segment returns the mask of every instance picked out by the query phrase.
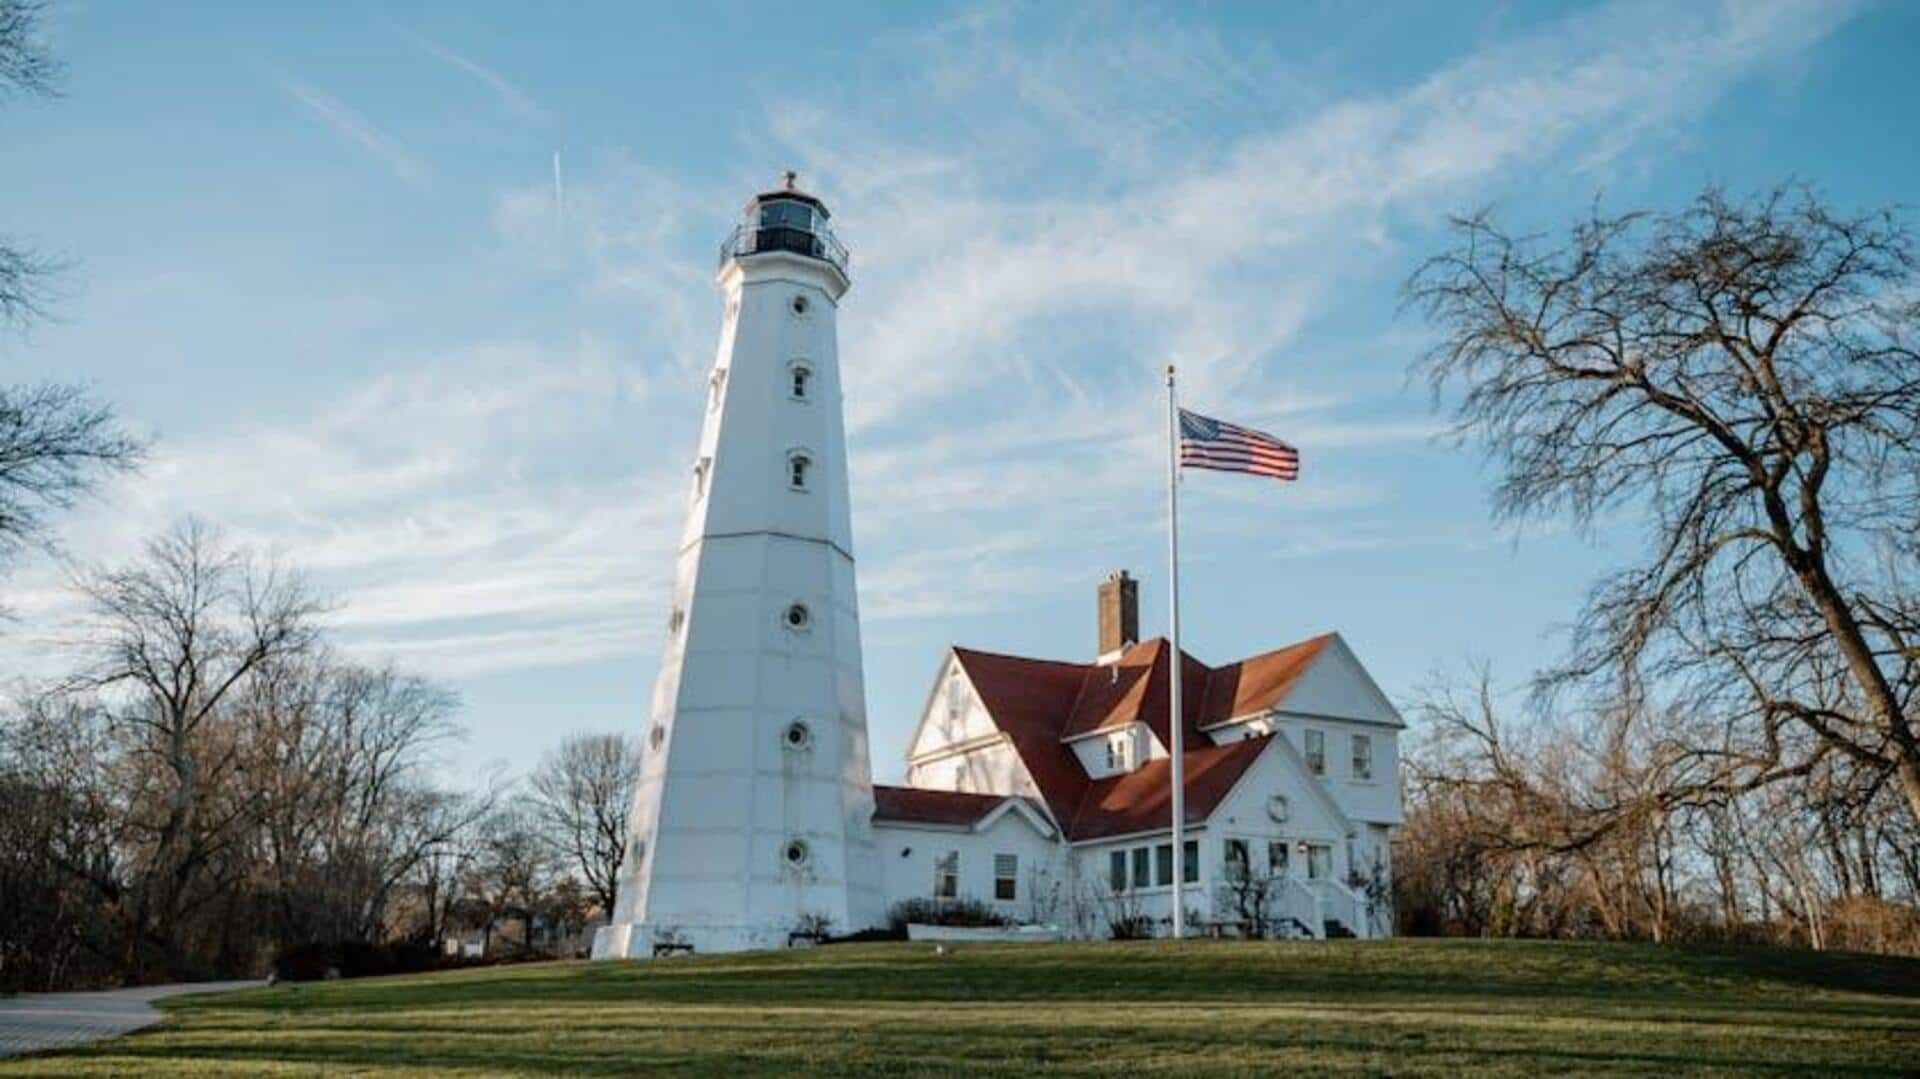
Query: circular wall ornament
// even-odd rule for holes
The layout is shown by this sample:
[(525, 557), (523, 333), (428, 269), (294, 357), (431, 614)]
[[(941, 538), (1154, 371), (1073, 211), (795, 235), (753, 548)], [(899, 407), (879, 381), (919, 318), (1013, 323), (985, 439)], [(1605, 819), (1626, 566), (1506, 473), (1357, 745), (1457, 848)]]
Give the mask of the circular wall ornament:
[(1267, 802), (1267, 811), (1269, 818), (1276, 822), (1287, 822), (1289, 815), (1289, 804), (1286, 795), (1277, 794), (1270, 797)]

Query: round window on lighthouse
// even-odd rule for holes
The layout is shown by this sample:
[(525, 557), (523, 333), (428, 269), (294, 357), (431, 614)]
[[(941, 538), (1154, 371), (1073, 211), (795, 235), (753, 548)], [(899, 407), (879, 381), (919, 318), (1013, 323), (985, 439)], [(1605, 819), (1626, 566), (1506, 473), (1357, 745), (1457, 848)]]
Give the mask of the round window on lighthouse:
[(795, 632), (802, 632), (808, 630), (811, 626), (811, 616), (810, 611), (806, 605), (801, 603), (792, 603), (783, 611), (781, 618), (782, 624), (788, 629)]
[(790, 839), (785, 845), (782, 854), (783, 860), (788, 867), (796, 869), (804, 867), (810, 859), (810, 850), (804, 839)]
[(804, 720), (794, 720), (785, 727), (782, 736), (783, 746), (788, 750), (797, 752), (807, 750), (813, 743), (813, 732)]
[(804, 317), (808, 315), (811, 307), (810, 300), (803, 294), (796, 294), (789, 300), (789, 308), (794, 317)]

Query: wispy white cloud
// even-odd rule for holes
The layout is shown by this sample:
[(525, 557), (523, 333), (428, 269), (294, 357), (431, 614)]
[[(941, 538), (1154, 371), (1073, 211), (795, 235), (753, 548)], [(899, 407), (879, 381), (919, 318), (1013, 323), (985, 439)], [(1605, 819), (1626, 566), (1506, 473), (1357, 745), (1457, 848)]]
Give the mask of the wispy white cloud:
[(335, 133), (376, 158), (399, 180), (417, 188), (424, 188), (429, 181), (430, 171), (424, 162), (398, 140), (382, 131), (358, 112), (325, 92), (276, 68), (263, 65), (272, 81), (284, 92)]
[[(1286, 535), (1276, 536), (1272, 506), (1244, 485), (1192, 483), (1198, 559), (1212, 535), (1276, 559), (1421, 542), (1390, 515), (1403, 478), (1380, 460), (1421, 445), (1438, 426), (1398, 378), (1408, 333), (1387, 327), (1312, 355), (1302, 344), (1351, 288), (1389, 288), (1426, 218), (1569, 160), (1590, 172), (1659, 145), (1761, 65), (1810, 47), (1847, 13), (1829, 4), (1778, 2), (1687, 9), (1624, 3), (1488, 46), (1395, 92), (1342, 99), (1250, 46), (1179, 27), (1075, 23), (1068, 40), (1033, 40), (992, 10), (892, 44), (925, 76), (887, 99), (779, 96), (745, 134), (798, 159), (855, 246), (856, 285), (841, 319), (863, 610), (876, 623), (987, 612), (1073, 589), (1130, 551), (1155, 550), (1162, 511), (1160, 365), (1177, 360), (1190, 401), (1275, 428), (1307, 448), (1314, 481), (1286, 491)], [(660, 630), (702, 389), (720, 311), (711, 287), (715, 197), (711, 182), (620, 160), (572, 171), (564, 221), (546, 183), (500, 193), (489, 224), (499, 244), (496, 280), (563, 286), (576, 339), (465, 344), (392, 357), (389, 374), (316, 403), (307, 421), (280, 428), (245, 422), (162, 446), (153, 468), (72, 529), (77, 555), (110, 559), (180, 513), (199, 512), (307, 567), (347, 599), (336, 620), (351, 645), (453, 675), (568, 663), (653, 648)], [(303, 82), (275, 73), (287, 94), (409, 183), (426, 183), (426, 166), (356, 113)], [(14, 605), (50, 611), (64, 601), (52, 571), (17, 578)], [(511, 82), (425, 41), (426, 51), (482, 80), (513, 107)], [(1187, 116), (1232, 111), (1232, 137), (1200, 142)]]
[(495, 70), (438, 42), (416, 33), (403, 31), (404, 36), (424, 52), (479, 81), (498, 98), (509, 111), (524, 118), (538, 117), (542, 111), (534, 99), (516, 84)]

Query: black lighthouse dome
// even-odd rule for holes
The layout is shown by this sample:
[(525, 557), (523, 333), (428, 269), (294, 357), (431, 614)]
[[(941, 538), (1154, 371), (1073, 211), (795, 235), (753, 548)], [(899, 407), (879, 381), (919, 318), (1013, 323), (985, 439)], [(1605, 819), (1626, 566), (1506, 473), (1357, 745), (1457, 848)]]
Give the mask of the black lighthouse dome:
[(781, 188), (756, 194), (745, 207), (742, 220), (722, 246), (719, 259), (723, 265), (730, 259), (771, 252), (786, 252), (824, 260), (846, 274), (851, 259), (845, 247), (835, 237), (828, 223), (830, 215), (823, 201), (796, 188), (796, 173), (787, 171)]

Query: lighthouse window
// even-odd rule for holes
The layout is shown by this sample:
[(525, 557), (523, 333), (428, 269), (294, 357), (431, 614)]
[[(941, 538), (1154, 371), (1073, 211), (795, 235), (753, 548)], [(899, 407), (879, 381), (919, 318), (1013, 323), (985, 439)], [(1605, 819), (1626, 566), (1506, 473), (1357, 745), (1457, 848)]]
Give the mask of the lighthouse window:
[(804, 604), (794, 603), (787, 608), (783, 614), (783, 622), (789, 628), (797, 631), (809, 628), (811, 621), (810, 611)]
[(789, 486), (796, 490), (807, 490), (809, 474), (812, 463), (810, 457), (803, 453), (794, 453), (789, 456)]
[(790, 310), (796, 316), (805, 316), (810, 308), (810, 302), (806, 296), (797, 294), (790, 300)]
[(810, 858), (810, 851), (805, 841), (798, 839), (792, 839), (784, 846), (783, 857), (787, 865), (797, 869), (805, 866)]
[(790, 396), (796, 400), (806, 400), (809, 396), (810, 385), (813, 372), (809, 366), (802, 361), (797, 361), (790, 367)]
[(709, 381), (710, 393), (708, 407), (710, 411), (717, 409), (721, 403), (727, 372), (725, 368), (718, 368), (712, 374)]
[(800, 720), (795, 720), (786, 727), (783, 733), (783, 742), (787, 749), (798, 751), (806, 749), (812, 744), (813, 736), (811, 730), (805, 722)]
[(702, 457), (696, 464), (694, 470), (694, 497), (698, 499), (704, 497), (706, 493), (706, 483), (711, 464), (711, 457)]
[(809, 229), (812, 223), (812, 210), (804, 203), (785, 201), (767, 202), (761, 206), (761, 227)]

